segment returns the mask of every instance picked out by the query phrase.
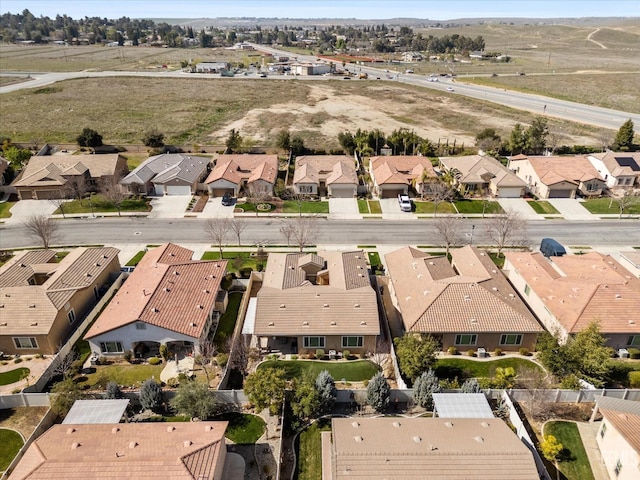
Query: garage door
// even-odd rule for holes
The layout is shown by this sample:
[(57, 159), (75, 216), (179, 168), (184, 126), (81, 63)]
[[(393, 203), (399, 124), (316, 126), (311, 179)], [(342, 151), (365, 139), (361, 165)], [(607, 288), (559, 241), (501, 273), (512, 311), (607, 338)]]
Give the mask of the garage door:
[(341, 187), (337, 187), (333, 186), (331, 188), (331, 196), (334, 198), (354, 198), (354, 186)]
[(227, 193), (233, 197), (234, 193), (233, 189), (225, 188), (220, 188), (216, 189), (212, 189), (210, 194), (214, 197), (222, 197)]
[(397, 198), (398, 194), (400, 194), (404, 193), (404, 190), (400, 189), (384, 189), (381, 194), (381, 198)]
[(571, 198), (573, 190), (551, 190), (549, 194), (549, 198)]
[(166, 189), (166, 195), (191, 195), (191, 187), (189, 186), (167, 186)]

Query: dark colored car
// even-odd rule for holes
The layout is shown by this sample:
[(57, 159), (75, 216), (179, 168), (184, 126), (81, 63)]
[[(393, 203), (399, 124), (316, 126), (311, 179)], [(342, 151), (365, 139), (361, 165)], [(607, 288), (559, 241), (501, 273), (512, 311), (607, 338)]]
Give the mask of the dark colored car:
[(229, 193), (225, 193), (223, 197), (221, 202), (223, 206), (229, 206), (233, 205), (233, 199), (230, 195)]

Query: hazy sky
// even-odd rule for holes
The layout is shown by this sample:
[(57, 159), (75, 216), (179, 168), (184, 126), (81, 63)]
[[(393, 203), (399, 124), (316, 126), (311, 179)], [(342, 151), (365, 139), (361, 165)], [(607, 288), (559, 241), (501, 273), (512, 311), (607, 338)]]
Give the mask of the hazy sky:
[(57, 14), (65, 14), (76, 19), (85, 17), (118, 18), (124, 16), (132, 18), (208, 18), (221, 17), (342, 18), (377, 19), (401, 17), (440, 20), (475, 17), (518, 17), (531, 18), (640, 16), (640, 0), (418, 0), (136, 0), (69, 0), (65, 1), (45, 0), (0, 0), (0, 13), (20, 13), (27, 8), (36, 16), (46, 16), (53, 17)]

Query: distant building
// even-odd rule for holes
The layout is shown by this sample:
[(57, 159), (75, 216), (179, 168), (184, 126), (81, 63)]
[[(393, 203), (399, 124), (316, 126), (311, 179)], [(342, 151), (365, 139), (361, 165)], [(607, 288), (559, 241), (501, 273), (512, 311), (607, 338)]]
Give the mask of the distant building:
[(202, 62), (195, 65), (195, 73), (220, 73), (229, 69), (230, 68), (230, 64), (226, 62)]
[(320, 75), (330, 73), (331, 69), (330, 65), (326, 63), (295, 63), (291, 65), (291, 72), (296, 75)]

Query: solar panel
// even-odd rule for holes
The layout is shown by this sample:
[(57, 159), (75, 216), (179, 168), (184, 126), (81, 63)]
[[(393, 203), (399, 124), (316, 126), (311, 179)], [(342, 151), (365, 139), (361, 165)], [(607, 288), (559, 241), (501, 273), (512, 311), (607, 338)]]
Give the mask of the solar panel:
[(632, 171), (637, 172), (635, 171), (640, 171), (640, 167), (636, 161), (633, 157), (614, 157), (617, 164), (621, 167), (627, 167), (631, 168)]
[(108, 424), (119, 423), (129, 403), (129, 399), (109, 399), (107, 400), (76, 400), (72, 407), (62, 423), (65, 424)]
[(494, 416), (487, 400), (483, 393), (433, 393), (434, 410), (437, 412), (437, 416), (441, 418), (493, 418)]

